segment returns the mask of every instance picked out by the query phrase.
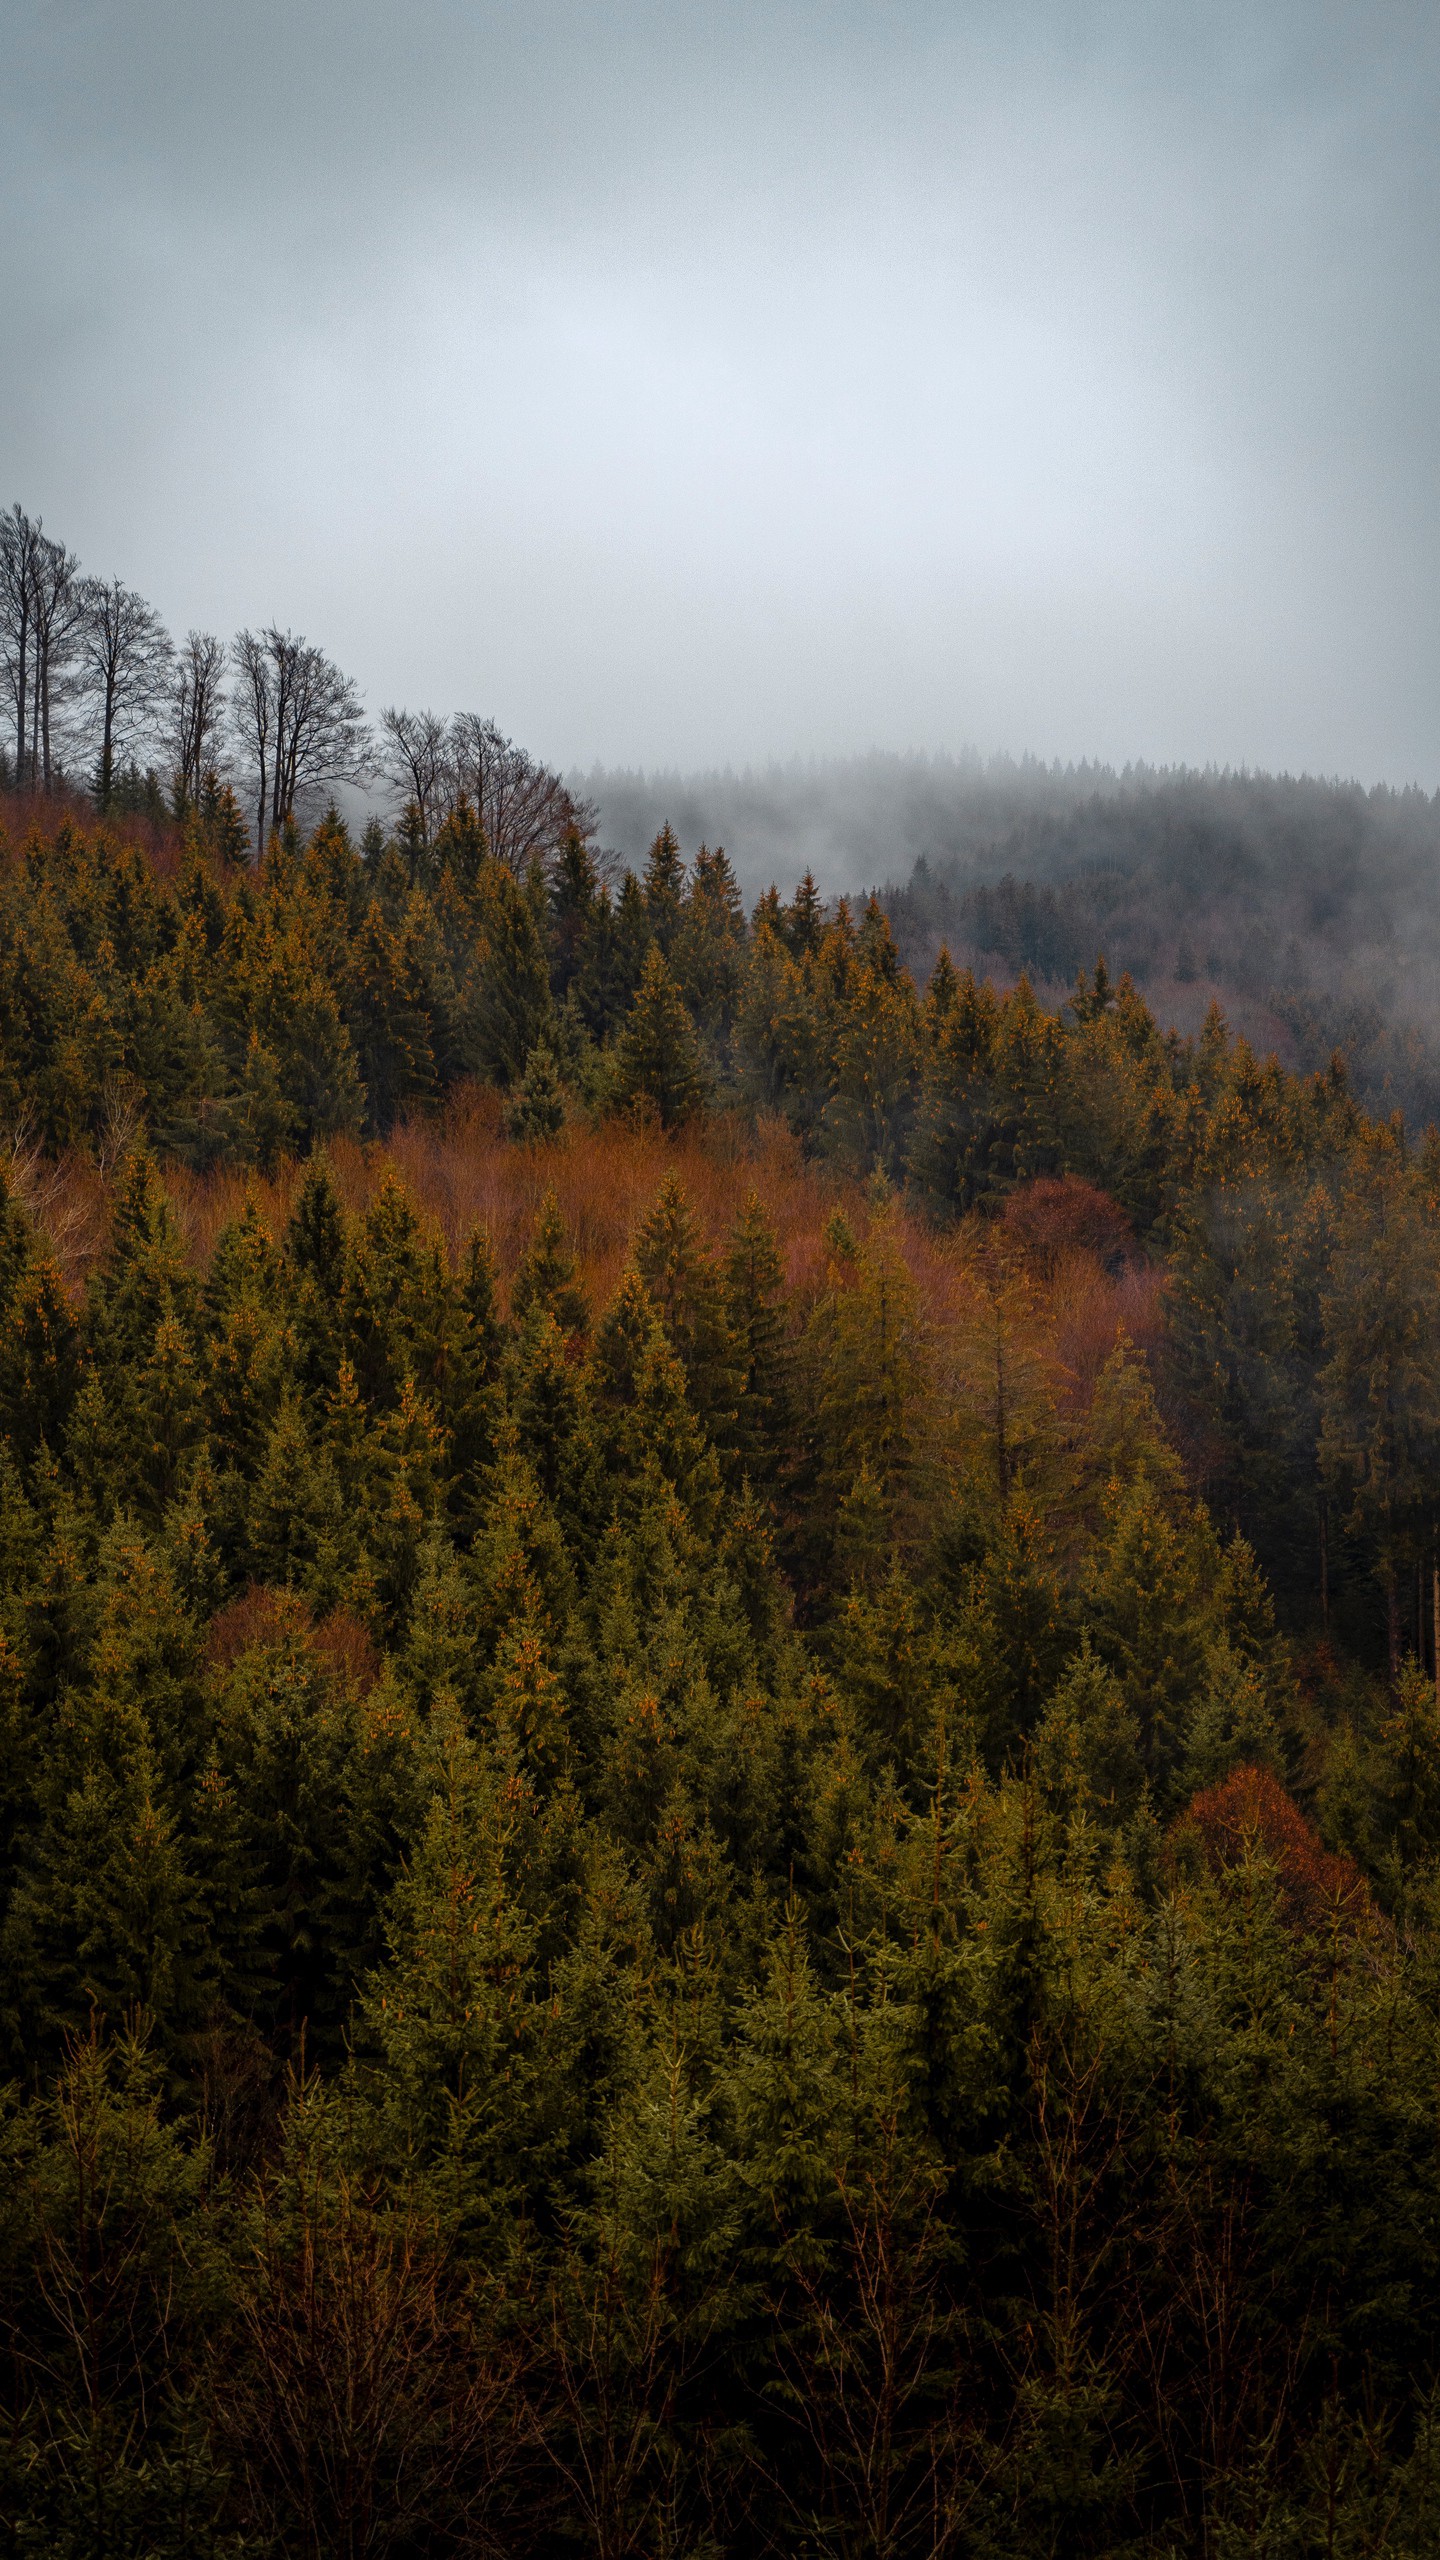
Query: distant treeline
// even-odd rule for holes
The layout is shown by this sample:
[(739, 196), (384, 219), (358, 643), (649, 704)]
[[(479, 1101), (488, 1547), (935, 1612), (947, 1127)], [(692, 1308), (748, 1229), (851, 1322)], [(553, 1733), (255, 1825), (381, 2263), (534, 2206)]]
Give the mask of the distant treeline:
[(273, 624), (232, 639), (193, 629), (177, 643), (154, 608), (122, 579), (87, 575), (71, 549), (16, 505), (0, 518), (0, 791), (82, 790), (104, 814), (180, 821), (227, 789), (255, 851), (290, 816), (311, 823), (341, 785), (364, 794), (404, 841), (423, 848), (462, 806), (480, 822), (490, 852), (515, 872), (553, 860), (570, 826), (634, 870), (664, 824), (690, 843), (725, 844), (744, 895), (810, 871), (827, 898), (879, 884), (905, 964), (926, 976), (943, 942), (978, 968), (1039, 979), (1056, 996), (1101, 950), (1149, 996), (1162, 1020), (1196, 1030), (1212, 995), (1299, 1069), (1321, 1070), (1338, 1047), (1358, 1093), (1375, 1109), (1401, 1108), (1414, 1128), (1440, 1115), (1440, 797), (1300, 779), (990, 759), (880, 755), (737, 775), (605, 773), (564, 780), (479, 714), (386, 708), (368, 719), (353, 681), (315, 644)]
[(1113, 969), (1130, 971), (1163, 1016), (1195, 1028), (1211, 995), (1230, 1005), (1302, 1068), (1320, 1068), (1339, 1046), (1358, 1089), (1377, 1108), (1401, 1107), (1416, 1128), (1440, 1113), (1440, 1031), (1433, 991), (1440, 962), (1440, 800), (1423, 793), (1281, 777), (1045, 766), (1037, 760), (874, 757), (746, 775), (646, 776), (595, 772), (585, 779), (605, 839), (634, 854), (667, 813), (693, 837), (723, 837), (742, 880), (759, 886), (809, 865), (828, 887), (877, 883), (907, 966), (926, 973), (942, 942), (977, 965), (1063, 987), (1103, 948)]
[(371, 725), (354, 682), (316, 644), (274, 625), (239, 632), (228, 646), (216, 633), (192, 629), (178, 645), (154, 607), (123, 580), (85, 574), (77, 555), (16, 504), (0, 517), (0, 789), (19, 794), (80, 788), (104, 815), (181, 821), (226, 791), (236, 800), (236, 816), (258, 850), (271, 830), (298, 813), (315, 815), (328, 792), (342, 783), (380, 791), (383, 807), (404, 807), (407, 834), (422, 842), (462, 800), (479, 819), (491, 852), (514, 868), (554, 850), (568, 824), (589, 825), (592, 813), (558, 778), (478, 714), (439, 715), (387, 707)]

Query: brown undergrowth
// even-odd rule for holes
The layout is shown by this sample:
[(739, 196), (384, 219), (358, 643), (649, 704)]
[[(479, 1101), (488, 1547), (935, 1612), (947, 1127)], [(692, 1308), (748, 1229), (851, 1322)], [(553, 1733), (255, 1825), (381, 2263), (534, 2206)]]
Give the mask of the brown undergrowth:
[[(596, 1125), (575, 1122), (546, 1143), (517, 1145), (504, 1138), (498, 1093), (466, 1085), (441, 1109), (401, 1121), (384, 1141), (336, 1140), (328, 1151), (332, 1175), (346, 1208), (363, 1215), (388, 1175), (397, 1179), (454, 1264), (477, 1227), (487, 1233), (505, 1283), (512, 1279), (545, 1196), (553, 1190), (590, 1305), (607, 1304), (625, 1265), (632, 1235), (668, 1175), (678, 1179), (703, 1229), (718, 1244), (754, 1189), (774, 1221), (790, 1290), (803, 1310), (823, 1287), (832, 1255), (825, 1231), (838, 1210), (862, 1238), (878, 1214), (873, 1189), (805, 1156), (795, 1136), (778, 1121), (722, 1112), (672, 1134), (618, 1115)], [(919, 1327), (938, 1349), (971, 1332), (989, 1293), (1003, 1292), (1009, 1322), (1042, 1353), (1063, 1395), (1085, 1403), (1119, 1335), (1151, 1355), (1162, 1337), (1164, 1274), (1136, 1252), (1115, 1205), (1083, 1184), (1027, 1185), (1000, 1219), (977, 1214), (942, 1230), (893, 1195), (882, 1212), (913, 1286)], [(121, 1131), (114, 1147), (52, 1163), (17, 1153), (12, 1170), (16, 1187), (46, 1234), (67, 1284), (77, 1293), (107, 1250), (112, 1159), (124, 1150)], [(270, 1174), (225, 1165), (202, 1171), (167, 1162), (165, 1178), (190, 1255), (204, 1269), (222, 1227), (251, 1201), (277, 1237), (287, 1221), (306, 1168), (287, 1158)]]

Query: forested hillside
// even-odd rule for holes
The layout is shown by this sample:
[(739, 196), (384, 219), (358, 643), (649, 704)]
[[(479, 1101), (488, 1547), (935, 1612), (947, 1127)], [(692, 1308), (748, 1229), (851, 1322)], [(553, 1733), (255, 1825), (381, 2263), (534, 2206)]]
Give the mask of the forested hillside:
[(1339, 1047), (1359, 1095), (1383, 1115), (1398, 1106), (1418, 1125), (1440, 1113), (1440, 1022), (1433, 994), (1440, 962), (1440, 795), (1307, 777), (1039, 764), (1036, 760), (871, 757), (736, 776), (592, 774), (586, 779), (607, 840), (636, 858), (667, 812), (694, 838), (720, 833), (745, 880), (795, 876), (808, 863), (828, 886), (877, 882), (908, 966), (927, 975), (940, 947), (1008, 980), (1023, 972), (1056, 1003), (1101, 947), (1117, 972), (1128, 969), (1160, 1017), (1195, 1032), (1213, 1000), (1302, 1072), (1322, 1067)]
[(14, 807), (0, 871), (0, 2036), (7, 2087), (0, 2122), (0, 2514), (15, 2555), (490, 2553), (974, 2555), (1420, 2555), (1440, 2534), (1440, 1727), (1435, 1650), (1440, 1464), (1440, 1141), (1365, 1115), (1338, 1060), (1300, 1078), (1210, 1019), (1182, 1040), (1090, 952), (1064, 1005), (957, 970), (944, 949), (917, 986), (883, 907), (766, 892), (747, 916), (727, 857), (660, 832), (640, 872), (605, 875), (581, 803), (509, 859), (463, 789), (365, 834), (281, 818), (256, 862), (236, 800), (205, 777), (143, 820), (53, 800)]

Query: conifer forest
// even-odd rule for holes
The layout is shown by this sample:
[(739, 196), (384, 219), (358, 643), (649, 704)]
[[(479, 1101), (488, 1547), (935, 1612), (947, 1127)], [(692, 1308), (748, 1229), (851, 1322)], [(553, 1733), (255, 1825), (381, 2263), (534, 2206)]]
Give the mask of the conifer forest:
[[(489, 726), (392, 714), (368, 751), (343, 679), (286, 634), (160, 660), (131, 689), (173, 723), (137, 765), (105, 691), (83, 768), (21, 675), (0, 860), (0, 2549), (19, 2560), (356, 2560), (382, 2554), (890, 2560), (1421, 2560), (1440, 2528), (1440, 1135), (1361, 1105), (1341, 1058), (1298, 1074), (1210, 1016), (1182, 1039), (1097, 952), (1060, 1003), (939, 956), (912, 977), (883, 902), (769, 888), (748, 911), (727, 855), (660, 830), (638, 871), (604, 857), (586, 803)], [(391, 814), (350, 826), (325, 799), (368, 752), (388, 758)], [(221, 663), (264, 754), (217, 729)]]

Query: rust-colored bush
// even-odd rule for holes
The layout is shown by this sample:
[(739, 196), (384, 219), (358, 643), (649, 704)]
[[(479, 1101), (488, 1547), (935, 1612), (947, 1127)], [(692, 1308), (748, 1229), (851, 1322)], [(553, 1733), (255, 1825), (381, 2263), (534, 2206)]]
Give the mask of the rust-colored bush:
[(333, 1682), (339, 1687), (352, 1689), (361, 1697), (367, 1696), (380, 1677), (381, 1660), (373, 1639), (359, 1618), (345, 1608), (335, 1608), (315, 1626), (310, 1641)]
[(246, 1592), (217, 1612), (210, 1622), (206, 1647), (207, 1660), (216, 1670), (228, 1671), (244, 1654), (256, 1648), (285, 1642), (305, 1644), (335, 1687), (354, 1690), (362, 1698), (373, 1689), (380, 1676), (381, 1659), (369, 1631), (351, 1611), (339, 1606), (315, 1623), (305, 1599), (297, 1593), (252, 1583)]
[(1364, 1878), (1352, 1859), (1328, 1851), (1291, 1797), (1268, 1771), (1245, 1763), (1216, 1786), (1198, 1792), (1172, 1828), (1172, 1844), (1194, 1841), (1214, 1874), (1236, 1867), (1256, 1849), (1274, 1866), (1289, 1916), (1299, 1929), (1316, 1929), (1338, 1914), (1353, 1923), (1367, 1915), (1370, 1897)]
[(1164, 1298), (1166, 1274), (1145, 1262), (1126, 1265), (1116, 1274), (1109, 1273), (1092, 1254), (1078, 1250), (1059, 1259), (1049, 1279), (1048, 1300), (1057, 1357), (1071, 1376), (1076, 1394), (1087, 1403), (1118, 1341), (1123, 1337), (1156, 1368), (1164, 1336)]
[(210, 1622), (206, 1647), (207, 1660), (217, 1670), (228, 1671), (245, 1653), (259, 1647), (304, 1638), (310, 1632), (310, 1612), (299, 1594), (252, 1583), (246, 1592), (217, 1612)]
[(1061, 1260), (1081, 1252), (1091, 1255), (1108, 1270), (1116, 1273), (1135, 1252), (1133, 1229), (1126, 1212), (1104, 1190), (1068, 1173), (1059, 1177), (1039, 1177), (1015, 1190), (1006, 1201), (1002, 1221), (1007, 1234), (1043, 1276), (1050, 1277)]

